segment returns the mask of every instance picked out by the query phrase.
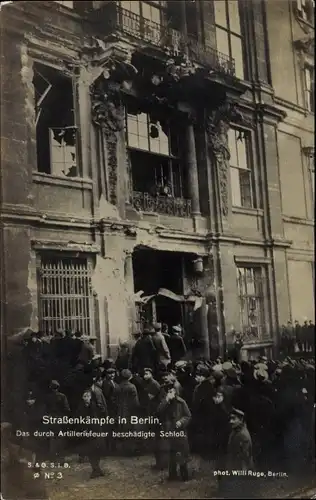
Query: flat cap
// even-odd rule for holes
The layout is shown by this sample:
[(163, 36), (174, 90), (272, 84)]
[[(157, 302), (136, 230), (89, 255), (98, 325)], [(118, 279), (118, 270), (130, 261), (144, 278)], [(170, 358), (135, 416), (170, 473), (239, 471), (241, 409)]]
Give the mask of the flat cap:
[(243, 419), (245, 415), (243, 411), (239, 410), (240, 409), (233, 408), (230, 414), (230, 416), (238, 416), (236, 417), (241, 418)]
[(172, 326), (172, 330), (180, 333), (182, 332), (182, 328), (180, 326), (176, 325), (174, 326)]

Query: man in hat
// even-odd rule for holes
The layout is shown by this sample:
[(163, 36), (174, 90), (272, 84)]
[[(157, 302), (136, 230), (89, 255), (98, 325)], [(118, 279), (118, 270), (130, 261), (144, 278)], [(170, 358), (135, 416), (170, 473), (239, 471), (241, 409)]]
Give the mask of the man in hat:
[[(47, 415), (54, 417), (61, 417), (69, 415), (70, 411), (69, 403), (65, 394), (60, 391), (60, 386), (59, 381), (53, 380), (50, 385), (48, 394), (45, 402)], [(55, 424), (50, 425), (50, 429), (54, 431), (55, 435), (54, 437), (50, 438), (50, 452), (53, 460), (61, 457), (64, 452), (64, 445), (65, 441), (63, 437), (58, 437), (58, 430), (62, 430), (62, 426)]]
[[(108, 413), (110, 417), (116, 420), (117, 416), (118, 408), (118, 399), (119, 385), (115, 380), (116, 374), (116, 370), (112, 367), (107, 367), (105, 371), (105, 376), (102, 383), (102, 391), (106, 402), (107, 408)], [(113, 438), (110, 432), (108, 442), (108, 452), (114, 452), (116, 448), (116, 442), (115, 438)], [(113, 427), (114, 431), (116, 428), (116, 423)], [(106, 366), (110, 366), (107, 363)]]
[(157, 361), (158, 365), (158, 370), (162, 366), (168, 367), (171, 361), (170, 352), (166, 340), (161, 330), (162, 324), (157, 322), (154, 326), (154, 332), (152, 333), (152, 337), (156, 352)]
[(98, 374), (94, 379), (93, 383), (91, 387), (91, 393), (97, 407), (99, 411), (101, 416), (107, 416), (108, 413), (106, 400), (102, 389), (104, 380), (102, 375)]
[(231, 430), (228, 441), (226, 460), (226, 468), (229, 472), (231, 476), (226, 476), (219, 480), (219, 488), (223, 493), (225, 498), (249, 498), (250, 483), (248, 474), (244, 476), (242, 475), (236, 476), (232, 474), (232, 471), (244, 471), (247, 473), (255, 468), (254, 467), (252, 453), (252, 440), (246, 425), (244, 412), (240, 410), (233, 408), (230, 414), (230, 419), (229, 421)]
[(224, 374), (224, 378), (222, 382), (222, 387), (226, 406), (229, 411), (234, 406), (239, 406), (240, 402), (241, 385), (239, 379), (238, 374), (236, 370), (231, 363), (229, 365), (228, 362), (223, 364)]
[(119, 349), (115, 363), (116, 368), (119, 372), (123, 370), (124, 369), (129, 369), (131, 364), (131, 355), (130, 348), (128, 342), (122, 342), (124, 343), (120, 343)]
[[(139, 414), (140, 406), (138, 394), (136, 387), (131, 381), (133, 376), (130, 370), (124, 369), (121, 373), (121, 381), (119, 385), (118, 396), (118, 431), (128, 432), (130, 430), (137, 430), (135, 425), (131, 425), (131, 416), (136, 416)], [(136, 452), (136, 441), (132, 439), (127, 439), (122, 442), (123, 451), (129, 454)]]
[[(79, 454), (79, 462), (86, 456), (88, 457), (92, 470), (90, 478), (93, 479), (104, 475), (104, 473), (101, 469), (100, 465), (100, 461), (102, 453), (102, 438), (90, 436), (82, 436), (79, 440), (77, 447)], [(77, 430), (80, 431), (90, 430), (94, 432), (101, 432), (102, 428), (98, 422), (101, 416), (101, 413), (92, 395), (91, 390), (87, 390), (82, 394), (82, 399), (77, 410), (78, 416), (84, 418), (91, 417), (91, 423), (87, 428), (87, 424), (78, 424)]]
[(186, 481), (189, 479), (188, 467), (189, 455), (189, 445), (186, 431), (191, 419), (191, 413), (185, 401), (177, 395), (172, 382), (165, 387), (166, 393), (158, 408), (158, 414), (162, 425), (161, 428), (163, 435), (162, 439), (169, 456), (169, 480), (176, 480), (178, 476), (177, 468), (179, 464), (181, 480)]
[(169, 342), (169, 347), (172, 363), (173, 365), (184, 357), (186, 353), (186, 347), (184, 343), (183, 339), (181, 335), (182, 330), (180, 326), (177, 325), (172, 327), (172, 334), (170, 335)]
[(157, 408), (157, 403), (159, 396), (161, 393), (161, 387), (159, 383), (155, 380), (153, 376), (153, 372), (151, 368), (145, 368), (143, 375), (143, 384), (142, 384), (144, 396), (145, 396), (144, 401), (144, 409), (146, 415), (152, 415), (156, 412)]
[(212, 430), (209, 425), (213, 409), (213, 403), (214, 389), (210, 380), (210, 369), (204, 365), (198, 365), (195, 378), (198, 385), (194, 388), (192, 408), (192, 436), (195, 442), (195, 450), (201, 454), (205, 458), (209, 457), (210, 449), (211, 446)]
[(154, 371), (157, 363), (157, 353), (152, 337), (152, 335), (155, 331), (153, 327), (146, 327), (142, 336), (137, 341), (133, 349), (131, 363), (132, 361), (132, 368), (133, 372), (139, 373), (143, 372), (144, 368), (149, 367)]

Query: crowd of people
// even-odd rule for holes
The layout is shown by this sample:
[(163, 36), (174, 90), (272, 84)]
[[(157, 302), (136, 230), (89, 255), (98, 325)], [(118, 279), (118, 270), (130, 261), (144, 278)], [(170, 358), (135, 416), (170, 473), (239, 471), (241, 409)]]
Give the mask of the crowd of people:
[(288, 355), (292, 355), (299, 352), (308, 353), (312, 353), (312, 355), (315, 355), (315, 326), (312, 320), (309, 320), (306, 318), (301, 326), (298, 320), (294, 320), (294, 324), (289, 320), (286, 325), (281, 326), (280, 344), (281, 352), (282, 352)]
[[(170, 479), (181, 478), (185, 481), (190, 479), (189, 463), (192, 452), (211, 462), (218, 471), (232, 468), (238, 470), (256, 469), (262, 471), (273, 470), (296, 471), (304, 469), (314, 461), (315, 385), (315, 362), (312, 356), (307, 360), (302, 349), (301, 356), (293, 357), (289, 354), (281, 360), (269, 360), (264, 356), (252, 361), (242, 361), (235, 356), (225, 360), (219, 357), (212, 361), (205, 359), (189, 360), (179, 326), (173, 327), (170, 334), (162, 330), (162, 324), (148, 325), (133, 343), (122, 343), (115, 360), (95, 355), (92, 344), (79, 333), (60, 332), (48, 340), (38, 333), (32, 331), (23, 346), (27, 369), (27, 390), (24, 408), (18, 421), (13, 422), (14, 428), (23, 431), (22, 445), (34, 452), (38, 461), (51, 460), (60, 462), (68, 453), (77, 453), (80, 461), (88, 460), (92, 469), (92, 478), (104, 475), (100, 465), (101, 458), (114, 454), (129, 454), (152, 453), (155, 458), (154, 469), (168, 470)], [(69, 429), (66, 424), (43, 425), (43, 415), (55, 417), (70, 415), (113, 418), (107, 438), (84, 436), (76, 439), (56, 436), (61, 429)], [(94, 422), (90, 425), (77, 425), (76, 430), (100, 431), (100, 425)], [(34, 431), (55, 431), (53, 437), (34, 438)], [(142, 439), (140, 431), (151, 433), (153, 439)], [(133, 415), (138, 417), (136, 425), (130, 422)]]

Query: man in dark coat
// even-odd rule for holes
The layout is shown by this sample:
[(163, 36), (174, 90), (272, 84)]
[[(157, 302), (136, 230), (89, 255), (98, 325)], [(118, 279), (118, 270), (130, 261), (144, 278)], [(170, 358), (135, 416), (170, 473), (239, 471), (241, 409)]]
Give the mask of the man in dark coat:
[[(244, 413), (240, 410), (234, 408), (230, 415), (230, 423), (231, 431), (228, 440), (226, 462), (226, 470), (230, 472), (230, 476), (224, 476), (219, 479), (219, 488), (225, 498), (252, 498), (251, 492), (252, 480), (248, 475), (248, 471), (252, 471), (254, 468), (252, 453), (252, 441), (244, 419)], [(231, 471), (244, 471), (247, 475), (233, 475)]]
[[(59, 381), (53, 380), (50, 385), (50, 389), (45, 402), (47, 415), (54, 417), (61, 417), (69, 415), (70, 409), (66, 395), (60, 391), (60, 386)], [(50, 427), (53, 432), (55, 433), (55, 437), (50, 438), (50, 452), (53, 460), (57, 458), (60, 460), (65, 451), (64, 449), (65, 439), (57, 436), (59, 430), (62, 430), (61, 426), (57, 424), (52, 424)]]
[(213, 430), (210, 425), (211, 416), (214, 404), (213, 401), (214, 389), (209, 379), (210, 371), (205, 365), (198, 365), (196, 372), (196, 380), (198, 385), (195, 387), (193, 395), (192, 414), (192, 436), (194, 440), (195, 450), (205, 457), (209, 456), (211, 449), (211, 439)]
[[(116, 375), (115, 369), (111, 367), (106, 369), (105, 374), (102, 385), (102, 391), (106, 402), (108, 414), (116, 420), (118, 411), (118, 398), (119, 386), (115, 379)], [(108, 452), (114, 452), (116, 449), (116, 439), (112, 437), (111, 432), (107, 441)], [(112, 428), (115, 431), (117, 424), (115, 423)]]
[[(101, 469), (100, 464), (102, 444), (103, 442), (101, 437), (81, 437), (79, 441), (78, 447), (79, 457), (83, 457), (87, 456), (92, 469), (91, 479), (104, 476), (104, 472)], [(85, 391), (82, 396), (82, 400), (78, 407), (77, 412), (79, 417), (101, 418), (101, 413), (94, 400), (91, 391)], [(102, 431), (101, 425), (94, 423), (90, 425), (88, 430), (92, 430), (94, 432)], [(85, 424), (78, 427), (78, 431), (83, 431), (87, 430), (87, 425)]]
[(143, 383), (142, 385), (144, 398), (143, 403), (144, 412), (146, 416), (150, 415), (154, 415), (157, 409), (157, 397), (161, 391), (161, 387), (159, 383), (154, 379), (152, 369), (150, 368), (145, 368), (143, 376)]
[[(129, 369), (121, 371), (121, 378), (122, 380), (119, 385), (118, 396), (118, 404), (117, 408), (118, 412), (118, 432), (127, 432), (131, 430), (137, 430), (137, 426), (131, 423), (131, 416), (136, 416), (139, 414), (140, 406), (138, 394), (136, 387), (131, 381), (133, 376)], [(121, 446), (126, 454), (132, 454), (138, 452), (138, 448), (140, 444), (139, 440), (129, 438), (122, 441)]]
[(153, 342), (151, 334), (155, 330), (152, 328), (146, 328), (144, 332), (142, 337), (138, 339), (133, 349), (132, 354), (132, 366), (133, 372), (139, 373), (143, 372), (144, 368), (148, 367), (155, 371), (157, 359), (157, 354), (156, 349)]
[(185, 401), (181, 398), (177, 396), (173, 383), (171, 383), (165, 387), (166, 392), (165, 396), (159, 405), (157, 412), (160, 418), (161, 428), (163, 435), (162, 440), (169, 455), (169, 480), (177, 479), (177, 467), (179, 464), (180, 470), (180, 475), (183, 481), (187, 481), (189, 478), (188, 468), (189, 454), (189, 445), (187, 435), (187, 428), (191, 419), (191, 413)]
[(103, 384), (103, 377), (99, 374), (95, 379), (91, 387), (92, 398), (93, 398), (102, 416), (107, 416), (108, 414), (106, 399), (105, 399), (102, 388)]
[(172, 362), (173, 366), (174, 366), (176, 362), (184, 358), (185, 355), (187, 350), (183, 339), (181, 335), (181, 331), (182, 331), (180, 326), (173, 326), (172, 329), (172, 334), (171, 334), (169, 339), (168, 340), (168, 345), (170, 352)]

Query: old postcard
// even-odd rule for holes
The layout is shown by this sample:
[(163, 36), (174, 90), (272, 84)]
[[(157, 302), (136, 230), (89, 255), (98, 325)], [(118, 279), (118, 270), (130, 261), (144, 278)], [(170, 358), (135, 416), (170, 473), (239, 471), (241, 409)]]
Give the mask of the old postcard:
[(268, 498), (315, 498), (315, 358), (314, 263), (314, 0), (240, 0), (112, 1), (1, 1), (1, 223), (0, 227), (1, 327), (1, 478), (3, 500), (43, 499), (58, 500)]

